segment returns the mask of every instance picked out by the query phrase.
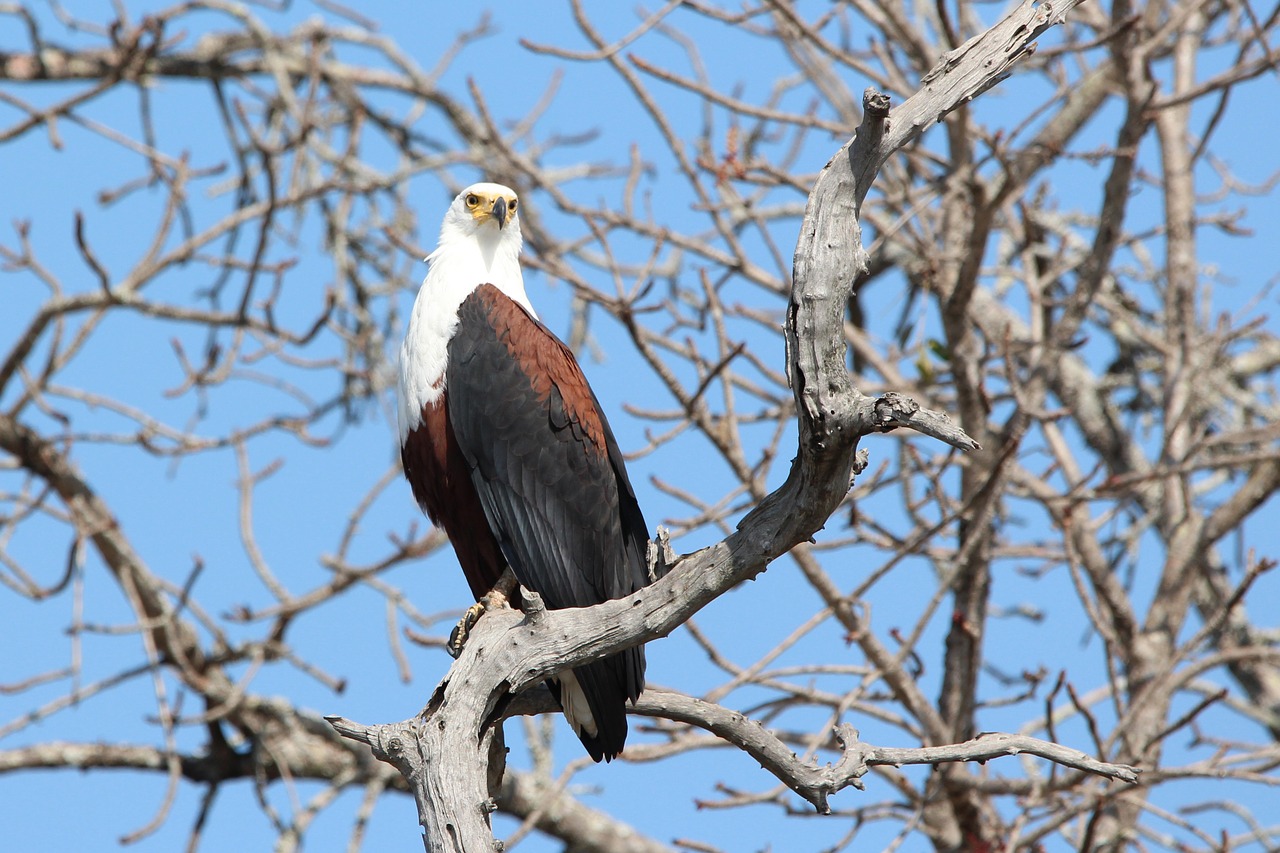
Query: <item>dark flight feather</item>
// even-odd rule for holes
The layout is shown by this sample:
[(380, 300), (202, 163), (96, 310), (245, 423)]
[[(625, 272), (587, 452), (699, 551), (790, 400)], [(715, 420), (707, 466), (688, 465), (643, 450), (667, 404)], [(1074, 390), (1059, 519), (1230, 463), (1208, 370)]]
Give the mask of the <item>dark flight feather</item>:
[[(444, 396), (448, 423), (487, 521), (486, 527), (461, 533), (476, 540), (491, 536), (522, 585), (539, 593), (549, 608), (581, 607), (628, 595), (647, 584), (647, 527), (626, 474), (621, 453), (595, 397), (570, 350), (519, 305), (491, 285), (481, 285), (460, 305), (456, 332), (449, 343)], [(574, 669), (598, 726), (596, 738), (580, 735), (594, 759), (611, 758), (622, 750), (627, 728), (624, 702), (638, 698), (644, 683), (644, 649), (638, 646)], [(468, 579), (489, 577), (489, 566), (468, 566), (461, 547), (458, 552)], [(482, 564), (485, 548), (475, 549)], [(548, 683), (558, 699), (559, 685)]]

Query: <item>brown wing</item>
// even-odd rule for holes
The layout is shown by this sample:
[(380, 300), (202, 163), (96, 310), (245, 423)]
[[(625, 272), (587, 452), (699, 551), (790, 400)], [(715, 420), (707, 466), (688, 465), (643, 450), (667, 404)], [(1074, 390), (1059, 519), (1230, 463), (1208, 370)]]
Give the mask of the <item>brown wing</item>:
[[(460, 306), (458, 328), (449, 346), (446, 382), (449, 420), (492, 534), (521, 583), (539, 593), (550, 608), (587, 606), (629, 594), (647, 583), (646, 549), (647, 529), (611, 430), (573, 355), (554, 335), (495, 287), (483, 284)], [(593, 757), (611, 757), (621, 750), (626, 735), (625, 702), (637, 698), (643, 687), (644, 648), (638, 647), (575, 670), (600, 730), (594, 744), (583, 738)]]
[(446, 395), (423, 407), (421, 425), (409, 433), (401, 450), (403, 468), (415, 498), (431, 520), (445, 531), (453, 546), (473, 595), (477, 600), (488, 592), (497, 581), (506, 565), (497, 542), (489, 529), (483, 508), (471, 479), (471, 472), (459, 448), (449, 420)]

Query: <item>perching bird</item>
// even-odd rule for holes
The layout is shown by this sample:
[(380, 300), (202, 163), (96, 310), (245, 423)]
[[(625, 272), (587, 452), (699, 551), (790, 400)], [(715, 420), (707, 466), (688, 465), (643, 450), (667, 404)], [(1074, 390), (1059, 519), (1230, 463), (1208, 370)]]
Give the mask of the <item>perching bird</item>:
[[(587, 606), (628, 595), (647, 584), (647, 528), (608, 422), (571, 351), (538, 320), (525, 292), (518, 257), (522, 242), (516, 193), (501, 184), (477, 183), (458, 194), (445, 214), (436, 250), (428, 258), (429, 270), (417, 296), (400, 357), (398, 421), (404, 473), (421, 508), (448, 535), (475, 598), (487, 595), (508, 565), (521, 585), (540, 594), (548, 609)], [(644, 647), (636, 647), (559, 674), (546, 682), (594, 760), (611, 759), (623, 750), (627, 729), (625, 703), (637, 699), (644, 687)]]

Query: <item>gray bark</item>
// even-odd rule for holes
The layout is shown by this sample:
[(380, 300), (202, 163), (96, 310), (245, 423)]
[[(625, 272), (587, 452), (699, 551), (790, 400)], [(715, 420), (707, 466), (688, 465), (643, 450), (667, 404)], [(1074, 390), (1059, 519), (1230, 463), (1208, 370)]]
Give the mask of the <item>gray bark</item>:
[(371, 744), (376, 756), (399, 767), (415, 793), (429, 851), (474, 851), (495, 848), (489, 817), (495, 806), (486, 788), (487, 751), (480, 735), (499, 698), (573, 666), (666, 635), (723, 592), (765, 570), (769, 562), (818, 532), (842, 499), (859, 468), (858, 442), (863, 436), (902, 427), (913, 428), (967, 451), (979, 446), (942, 413), (928, 411), (900, 394), (868, 399), (853, 386), (846, 365), (844, 311), (855, 277), (867, 267), (857, 212), (879, 168), (891, 154), (932, 123), (1001, 80), (1012, 63), (1035, 48), (1033, 40), (1077, 3), (1033, 5), (1028, 1), (987, 32), (946, 55), (917, 94), (889, 113), (887, 97), (867, 90), (862, 125), (821, 172), (810, 195), (794, 258), (794, 283), (786, 323), (787, 367), (799, 414), (799, 446), (787, 481), (744, 518), (736, 531), (716, 545), (677, 560), (665, 577), (633, 596), (581, 610), (548, 612), (526, 591), (526, 612), (492, 611), (477, 624), (463, 652), (418, 718), (398, 724), (368, 727), (331, 717), (338, 732)]

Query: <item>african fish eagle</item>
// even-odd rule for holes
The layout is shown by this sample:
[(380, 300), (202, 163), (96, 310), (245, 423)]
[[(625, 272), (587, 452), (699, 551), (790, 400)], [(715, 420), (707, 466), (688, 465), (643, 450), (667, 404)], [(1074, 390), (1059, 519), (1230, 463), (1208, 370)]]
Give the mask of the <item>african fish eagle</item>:
[[(400, 357), (398, 422), (403, 471), (421, 508), (448, 535), (475, 598), (489, 592), (507, 567), (551, 609), (587, 606), (628, 595), (647, 584), (647, 528), (608, 422), (572, 352), (540, 322), (525, 292), (518, 257), (522, 243), (517, 196), (508, 186), (479, 182), (461, 191), (445, 213), (436, 250), (428, 258), (429, 270), (417, 296)], [(623, 750), (627, 729), (625, 702), (636, 700), (644, 687), (644, 647), (636, 647), (557, 675), (546, 682), (593, 760), (612, 759)]]

